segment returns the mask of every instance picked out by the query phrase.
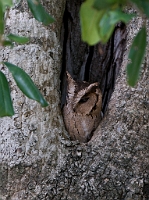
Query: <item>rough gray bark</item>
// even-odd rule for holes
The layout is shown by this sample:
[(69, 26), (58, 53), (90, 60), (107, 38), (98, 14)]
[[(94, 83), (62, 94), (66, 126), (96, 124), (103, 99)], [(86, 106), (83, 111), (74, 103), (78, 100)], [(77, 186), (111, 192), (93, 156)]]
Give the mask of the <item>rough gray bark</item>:
[[(117, 80), (114, 92), (106, 115), (94, 134), (90, 142), (86, 144), (80, 144), (76, 142), (72, 142), (64, 136), (65, 131), (60, 110), (59, 79), (61, 61), (60, 32), (64, 1), (50, 1), (51, 8), (51, 12), (58, 20), (57, 24), (50, 27), (42, 27), (32, 19), (24, 7), (20, 7), (11, 11), (13, 18), (11, 22), (11, 28), (16, 29), (19, 15), (22, 25), (18, 28), (25, 27), (25, 31), (21, 30), (22, 33), (31, 32), (31, 45), (15, 47), (15, 56), (14, 51), (6, 49), (2, 52), (1, 56), (6, 59), (25, 68), (29, 73), (33, 72), (33, 79), (41, 86), (41, 90), (46, 88), (46, 95), (49, 102), (49, 108), (42, 109), (35, 103), (23, 97), (21, 93), (20, 94), (12, 82), (12, 90), (13, 98), (17, 99), (14, 105), (16, 113), (14, 117), (0, 119), (0, 199), (5, 200), (13, 200), (58, 199), (104, 200), (122, 199), (127, 200), (145, 200), (149, 199), (149, 132), (149, 117), (148, 113), (149, 107), (149, 75), (148, 66), (149, 61), (148, 57), (143, 64), (140, 81), (135, 88), (129, 88), (126, 82), (125, 67), (127, 59), (125, 54), (120, 74)], [(140, 18), (130, 24), (127, 29), (128, 32), (127, 49), (134, 35), (142, 22)], [(26, 57), (23, 56), (24, 48), (27, 50)], [(8, 27), (10, 30), (10, 23), (8, 23)]]

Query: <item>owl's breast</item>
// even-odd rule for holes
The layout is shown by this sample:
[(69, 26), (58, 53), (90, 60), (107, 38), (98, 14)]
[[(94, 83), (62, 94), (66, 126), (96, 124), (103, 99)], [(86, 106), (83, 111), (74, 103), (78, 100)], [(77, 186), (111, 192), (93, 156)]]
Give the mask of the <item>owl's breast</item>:
[(80, 113), (77, 113), (69, 109), (69, 105), (65, 105), (63, 109), (63, 113), (65, 125), (68, 132), (73, 140), (79, 140), (79, 141), (84, 143), (89, 141), (91, 139), (93, 132), (97, 127), (100, 121), (100, 111), (98, 114), (94, 115), (90, 114), (88, 115)]

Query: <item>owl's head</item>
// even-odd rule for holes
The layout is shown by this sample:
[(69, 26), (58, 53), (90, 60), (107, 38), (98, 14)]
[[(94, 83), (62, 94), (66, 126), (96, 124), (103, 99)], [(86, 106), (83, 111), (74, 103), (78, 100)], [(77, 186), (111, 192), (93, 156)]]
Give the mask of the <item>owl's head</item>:
[(67, 92), (68, 90), (67, 99), (67, 103), (70, 104), (74, 112), (83, 115), (89, 115), (94, 113), (95, 114), (101, 112), (102, 98), (102, 96), (101, 91), (100, 91), (98, 82), (90, 84), (90, 83), (83, 81), (74, 81), (69, 73), (67, 71), (67, 77), (68, 85)]

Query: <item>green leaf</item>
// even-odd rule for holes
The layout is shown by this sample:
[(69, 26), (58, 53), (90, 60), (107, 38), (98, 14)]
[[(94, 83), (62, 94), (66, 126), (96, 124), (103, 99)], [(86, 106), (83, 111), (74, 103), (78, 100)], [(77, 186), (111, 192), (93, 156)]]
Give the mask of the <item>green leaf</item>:
[(80, 11), (81, 29), (82, 39), (83, 41), (88, 43), (90, 45), (94, 45), (98, 42), (100, 41), (100, 37), (98, 31), (98, 23), (104, 12), (105, 11), (99, 11), (93, 8), (92, 5), (94, 1), (95, 0), (88, 0), (83, 3), (82, 3)]
[(0, 3), (0, 39), (2, 34), (3, 36), (4, 30), (4, 19), (3, 6), (1, 0)]
[(136, 5), (142, 12), (146, 14), (146, 15), (149, 19), (149, 0), (131, 0), (132, 3), (136, 4)]
[(8, 82), (4, 74), (0, 71), (0, 117), (8, 116), (12, 116), (14, 113), (13, 107), (10, 95), (10, 91), (9, 87)]
[(93, 3), (94, 8), (99, 9), (97, 10), (112, 8), (110, 7), (115, 7), (116, 5), (116, 7), (123, 4), (127, 4), (126, 3), (127, 0), (94, 0), (94, 5)]
[(3, 46), (9, 46), (13, 47), (13, 43), (11, 41), (7, 40), (3, 40), (2, 43)]
[(21, 37), (17, 35), (11, 34), (7, 35), (7, 37), (12, 41), (16, 42), (20, 44), (24, 44), (30, 41), (29, 40), (27, 37)]
[(147, 37), (146, 33), (146, 29), (144, 26), (138, 33), (136, 37), (135, 37), (130, 50), (128, 58), (130, 62), (127, 66), (127, 72), (128, 84), (131, 86), (135, 86), (135, 85), (137, 82), (139, 77), (140, 69), (145, 53), (146, 45), (147, 44), (146, 37)]
[(41, 107), (45, 107), (49, 105), (48, 104), (43, 97), (37, 87), (36, 87), (31, 79), (27, 73), (25, 72), (20, 68), (19, 67), (8, 62), (4, 62), (4, 63), (12, 74), (14, 79), (16, 82), (21, 91), (29, 98), (35, 100), (41, 104), (43, 106)]
[(41, 22), (45, 25), (49, 25), (51, 23), (55, 21), (53, 17), (48, 14), (40, 3), (39, 0), (27, 0), (28, 4), (29, 7), (32, 13), (36, 20), (40, 21)]
[(120, 9), (115, 9), (117, 10), (110, 11), (105, 13), (101, 19), (99, 23), (99, 34), (101, 39), (103, 43), (106, 43), (109, 39), (112, 34), (116, 24), (121, 21), (122, 22), (126, 23), (131, 19), (132, 19), (133, 16), (134, 18), (134, 14), (127, 14), (121, 11)]

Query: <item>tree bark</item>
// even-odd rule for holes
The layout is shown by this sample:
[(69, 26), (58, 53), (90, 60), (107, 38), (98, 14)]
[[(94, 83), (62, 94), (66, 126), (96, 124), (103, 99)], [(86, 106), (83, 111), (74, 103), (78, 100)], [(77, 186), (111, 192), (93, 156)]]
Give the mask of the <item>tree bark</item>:
[[(60, 35), (65, 1), (54, 1), (44, 1), (49, 12), (55, 17), (57, 22), (49, 27), (44, 27), (33, 19), (29, 13), (26, 4), (20, 4), (10, 11), (10, 17), (7, 21), (7, 31), (23, 35), (27, 35), (31, 37), (31, 41), (29, 45), (15, 46), (13, 50), (6, 48), (1, 51), (1, 59), (6, 60), (21, 67), (28, 72), (35, 82), (40, 88), (49, 103), (49, 108), (42, 108), (36, 103), (23, 96), (6, 70), (2, 67), (10, 80), (12, 96), (14, 100), (15, 114), (12, 118), (4, 118), (0, 119), (0, 199), (5, 200), (13, 200), (58, 199), (105, 200), (121, 199), (128, 200), (145, 200), (149, 199), (149, 126), (149, 117), (148, 113), (149, 107), (148, 69), (147, 65), (149, 62), (147, 56), (142, 66), (140, 81), (135, 88), (131, 88), (127, 85), (125, 69), (127, 60), (127, 52), (133, 37), (138, 30), (142, 22), (141, 18), (131, 22), (127, 28), (127, 45), (119, 75), (116, 81), (116, 85), (104, 117), (102, 121), (92, 137), (91, 141), (86, 144), (82, 144), (70, 140), (64, 126), (60, 106), (60, 76), (62, 61), (62, 51), (60, 39)], [(149, 50), (147, 47), (147, 55)]]

